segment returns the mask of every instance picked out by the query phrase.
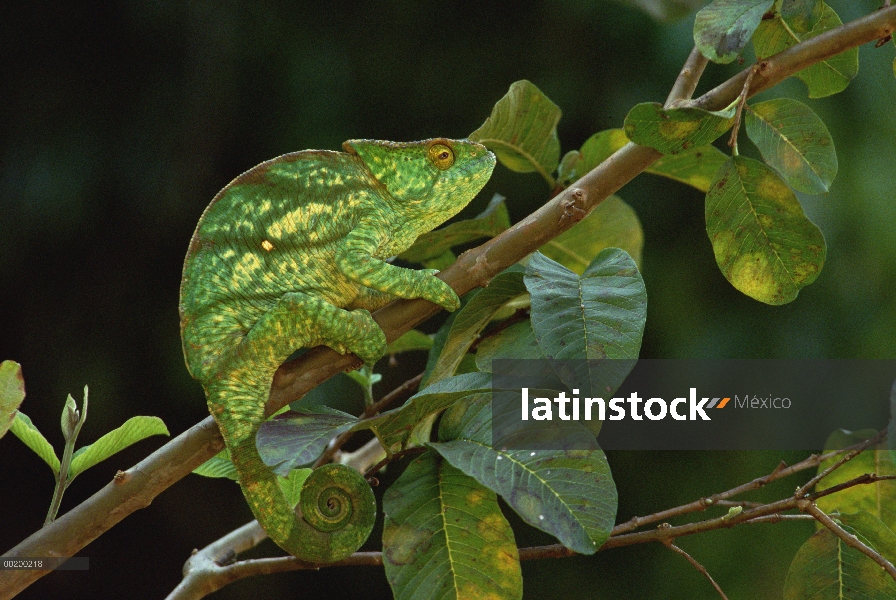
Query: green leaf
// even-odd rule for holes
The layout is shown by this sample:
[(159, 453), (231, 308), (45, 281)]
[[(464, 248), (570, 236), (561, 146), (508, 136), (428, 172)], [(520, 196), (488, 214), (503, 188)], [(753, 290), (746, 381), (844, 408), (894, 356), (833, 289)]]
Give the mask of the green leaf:
[[(823, 529), (808, 539), (796, 554), (789, 568), (784, 587), (784, 600), (892, 600), (896, 595), (896, 582), (872, 560), (857, 550), (847, 545), (829, 530)], [(868, 546), (874, 548), (892, 562), (896, 558), (893, 554), (896, 549), (896, 535), (873, 516), (861, 513), (857, 515), (842, 515), (839, 519), (846, 530)]]
[(787, 98), (779, 98), (747, 107), (745, 123), (748, 135), (759, 149), (766, 163), (779, 171), (790, 186), (796, 190), (812, 194), (827, 192), (836, 174), (838, 166), (833, 140), (821, 119), (806, 104)]
[[(757, 57), (766, 58), (842, 24), (836, 12), (823, 2), (818, 2), (812, 9), (811, 18), (806, 18), (804, 12), (785, 13), (774, 18), (762, 22), (753, 38), (754, 47)], [(819, 98), (837, 93), (846, 88), (851, 80), (858, 73), (858, 48), (852, 48), (800, 71), (795, 75), (807, 85), (810, 98)]]
[(305, 481), (312, 472), (312, 468), (304, 468), (290, 471), (287, 476), (278, 478), (279, 485), (291, 506), (294, 507), (299, 503), (301, 497), (302, 487)]
[[(865, 511), (882, 520), (887, 526), (896, 531), (896, 480), (884, 480), (865, 485), (854, 486), (836, 493), (819, 498), (816, 503), (827, 514), (838, 510), (841, 514)], [(875, 473), (883, 476), (896, 474), (896, 466), (889, 452), (882, 446), (864, 451), (834, 471), (819, 482), (816, 487), (819, 492), (867, 473)], [(863, 441), (875, 435), (876, 430), (865, 430), (853, 432), (840, 429), (833, 432), (825, 443), (824, 453), (841, 449)], [(821, 463), (818, 468), (819, 473), (840, 459), (842, 454)]]
[(648, 168), (646, 172), (666, 177), (691, 186), (705, 193), (709, 188), (714, 177), (718, 170), (727, 159), (727, 155), (712, 145), (705, 145), (687, 150), (675, 155), (665, 155)]
[(620, 249), (610, 248), (602, 251), (587, 268), (581, 277), (539, 253), (534, 254), (528, 264), (525, 282), (531, 294), (532, 325), (540, 346), (549, 359), (629, 359), (638, 357), (646, 316), (647, 297), (643, 280), (632, 258)]
[(385, 494), (383, 500), (385, 519), (383, 534), (383, 561), (387, 577), (396, 599), (467, 598), (517, 599), (522, 597), (522, 578), (517, 549), (512, 530), (500, 510), (494, 493), (430, 451), (412, 462)]
[(779, 305), (792, 301), (803, 287), (813, 282), (819, 274), (825, 259), (826, 249), (823, 234), (805, 215), (795, 195), (775, 171), (758, 161), (737, 155), (724, 164), (706, 197), (705, 213), (708, 233), (717, 262), (722, 272), (735, 288), (747, 295), (766, 304)]
[(485, 237), (492, 238), (510, 227), (510, 222), (505, 200), (501, 195), (495, 194), (486, 209), (474, 218), (455, 222), (438, 230), (425, 233), (419, 236), (413, 245), (407, 250), (399, 255), (401, 259), (409, 262), (424, 263), (430, 268), (429, 262), (449, 254), (452, 247)]
[(644, 239), (643, 232), (639, 218), (631, 207), (617, 196), (610, 196), (596, 207), (587, 217), (540, 248), (540, 252), (578, 274), (582, 274), (587, 267), (602, 250), (612, 247), (623, 249), (635, 260), (636, 264), (640, 263)]
[(716, 0), (697, 13), (693, 31), (696, 46), (705, 57), (717, 63), (730, 63), (740, 54), (761, 22), (763, 15), (774, 5), (774, 0)]
[(195, 469), (194, 468), (193, 473), (202, 476), (212, 478), (228, 478), (235, 481), (239, 481), (239, 476), (230, 458), (229, 452), (226, 448)]
[(732, 126), (736, 110), (736, 103), (721, 111), (713, 112), (691, 107), (664, 109), (660, 103), (641, 103), (632, 108), (626, 117), (624, 126), (627, 137), (632, 141), (638, 144), (651, 147), (664, 154), (678, 154), (687, 150), (707, 145), (716, 139)]
[(489, 399), (484, 396), (469, 406), (453, 408), (443, 417), (439, 432), (439, 439), (454, 438), (449, 441), (429, 444), (454, 466), (498, 494), (529, 524), (556, 537), (568, 548), (584, 554), (593, 554), (608, 538), (614, 524), (617, 505), (617, 494), (604, 453), (600, 450), (497, 450), (491, 447), (491, 409)]
[(17, 411), (25, 396), (25, 387), (20, 365), (13, 361), (7, 360), (0, 363), (0, 439), (9, 430), (15, 418)]
[(570, 151), (563, 158), (558, 168), (558, 183), (566, 187), (600, 164), (610, 156), (628, 143), (629, 141), (622, 129), (611, 129), (596, 133), (589, 137), (578, 151)]
[(429, 375), (429, 380), (438, 381), (455, 374), (456, 369), (472, 344), (498, 311), (507, 303), (519, 296), (527, 293), (523, 280), (523, 267), (514, 265), (493, 278), (489, 285), (470, 300), (456, 315), (437, 361)]
[[(726, 155), (712, 145), (691, 148), (674, 155), (665, 155), (646, 169), (646, 172), (666, 177), (687, 184), (706, 193), (715, 174), (726, 159)], [(558, 168), (558, 182), (566, 188), (629, 142), (623, 129), (612, 129), (596, 133), (587, 140), (580, 150), (567, 152)]]
[(492, 372), (491, 362), (496, 359), (545, 359), (544, 354), (538, 344), (530, 321), (526, 320), (515, 324), (485, 339), (479, 346), (476, 353), (476, 365), (479, 370), (485, 372)]
[(60, 467), (60, 462), (54, 451), (52, 446), (33, 424), (30, 419), (22, 412), (18, 411), (9, 430), (12, 433), (49, 465), (55, 475), (58, 475)]
[(420, 350), (424, 350), (428, 351), (433, 345), (433, 341), (432, 337), (418, 330), (413, 329), (408, 331), (400, 337), (389, 344), (386, 349), (386, 355), (392, 355), (410, 351)]
[(464, 398), (478, 393), (491, 392), (491, 374), (475, 372), (445, 378), (425, 388), (413, 396), (401, 407), (360, 422), (354, 429), (368, 428), (372, 429), (385, 449), (390, 452), (398, 451), (405, 445), (415, 425), (430, 416), (441, 411)]
[(558, 165), (560, 154), (560, 143), (555, 129), (562, 113), (559, 107), (550, 100), (531, 82), (524, 80), (512, 83), (508, 92), (494, 107), (490, 116), (481, 127), (469, 135), (469, 139), (483, 144), (497, 155), (498, 160), (508, 168), (517, 172), (539, 172), (552, 188), (555, 182), (550, 174)]
[(129, 419), (121, 426), (107, 433), (91, 445), (81, 448), (73, 458), (69, 472), (69, 481), (87, 469), (108, 458), (127, 447), (143, 439), (153, 435), (170, 435), (164, 423), (160, 418), (152, 416), (137, 416)]
[[(887, 443), (890, 450), (890, 457), (892, 462), (896, 465), (896, 382), (895, 380), (890, 393), (890, 420), (888, 428)], [(894, 530), (896, 530), (896, 526), (894, 526)]]
[(278, 475), (285, 476), (292, 470), (311, 463), (321, 455), (332, 438), (351, 429), (359, 423), (359, 418), (335, 409), (320, 405), (301, 410), (285, 412), (262, 424), (256, 436), (256, 445), (263, 461), (267, 465)]

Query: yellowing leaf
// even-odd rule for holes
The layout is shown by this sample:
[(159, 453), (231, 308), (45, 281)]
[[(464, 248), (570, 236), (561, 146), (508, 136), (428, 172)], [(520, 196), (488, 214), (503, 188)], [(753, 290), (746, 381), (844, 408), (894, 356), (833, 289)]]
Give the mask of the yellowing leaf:
[[(818, 2), (813, 8), (808, 19), (802, 11), (794, 15), (786, 13), (762, 22), (753, 37), (755, 53), (759, 58), (767, 58), (800, 42), (843, 24), (836, 12), (823, 2)], [(858, 48), (851, 48), (800, 71), (795, 75), (807, 85), (810, 98), (819, 98), (837, 93), (845, 89), (858, 70)]]
[(733, 105), (722, 111), (713, 112), (691, 107), (665, 109), (660, 103), (641, 103), (632, 108), (626, 117), (624, 127), (626, 136), (635, 143), (653, 148), (664, 154), (678, 154), (691, 149), (707, 145), (727, 131), (733, 123), (736, 107)]
[(823, 234), (806, 216), (792, 190), (784, 183), (776, 172), (759, 161), (736, 155), (722, 166), (706, 197), (705, 213), (707, 230), (720, 270), (734, 287), (749, 296), (764, 303), (776, 305), (792, 301), (801, 289), (816, 279), (824, 263), (826, 248)]
[(637, 215), (632, 207), (616, 196), (611, 196), (600, 204), (584, 219), (573, 227), (547, 243), (539, 249), (542, 254), (558, 262), (577, 274), (581, 275), (590, 263), (603, 249), (613, 247), (623, 249), (634, 259), (636, 264), (640, 264), (644, 240), (643, 230)]
[(799, 191), (814, 194), (826, 192), (835, 177), (838, 166), (833, 140), (821, 119), (806, 105), (788, 98), (779, 98), (747, 107), (745, 120), (748, 136), (758, 147), (766, 163), (778, 170), (790, 186)]
[(25, 396), (25, 388), (20, 365), (13, 361), (8, 360), (0, 363), (0, 438), (2, 438), (9, 429), (14, 419), (18, 408), (21, 404)]
[(496, 154), (498, 160), (508, 168), (517, 172), (539, 172), (550, 185), (554, 185), (552, 173), (559, 163), (560, 145), (555, 129), (562, 113), (559, 107), (550, 100), (531, 82), (522, 80), (513, 83), (505, 96), (495, 104), (490, 116), (483, 125), (469, 135), (469, 139), (483, 144)]

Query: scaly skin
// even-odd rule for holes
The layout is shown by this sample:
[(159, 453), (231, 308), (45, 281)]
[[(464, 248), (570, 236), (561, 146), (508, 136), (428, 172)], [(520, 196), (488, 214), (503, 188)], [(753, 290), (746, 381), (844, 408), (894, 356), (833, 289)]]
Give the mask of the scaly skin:
[[(354, 552), (366, 540), (375, 519), (375, 502), (368, 484), (355, 470), (340, 466), (316, 470), (303, 487), (299, 517), (281, 491), (277, 478), (263, 463), (254, 444), (275, 370), (297, 349), (326, 345), (341, 353), (351, 352), (370, 363), (383, 355), (387, 340), (369, 313), (396, 298), (424, 298), (452, 311), (460, 305), (456, 292), (430, 272), (395, 267), (383, 261), (409, 248), (416, 238), (458, 213), (486, 183), (495, 165), (495, 156), (475, 142), (437, 139), (404, 144), (367, 140), (351, 140), (342, 144), (345, 152), (307, 151), (288, 154), (258, 165), (235, 179), (213, 199), (198, 223), (185, 260), (180, 297), (181, 334), (188, 370), (203, 383), (211, 413), (217, 422), (240, 478), (240, 485), (254, 515), (273, 541), (297, 558), (317, 562), (336, 561)], [(306, 502), (306, 497), (330, 486), (317, 502)], [(311, 525), (327, 511), (340, 513), (323, 517), (331, 524)]]

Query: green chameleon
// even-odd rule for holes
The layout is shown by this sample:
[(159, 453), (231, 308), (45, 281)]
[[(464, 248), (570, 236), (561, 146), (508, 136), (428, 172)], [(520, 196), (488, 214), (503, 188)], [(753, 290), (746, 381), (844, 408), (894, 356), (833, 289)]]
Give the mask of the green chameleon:
[(216, 195), (200, 219), (186, 255), (180, 294), (180, 316), (183, 347), (189, 372), (203, 384), (210, 412), (217, 422), (239, 476), (242, 491), (257, 520), (275, 543), (299, 559), (317, 562), (336, 561), (354, 552), (367, 539), (376, 517), (375, 499), (368, 484), (358, 472), (344, 465), (328, 465), (315, 470), (304, 483), (298, 508), (290, 505), (280, 487), (276, 475), (263, 464), (255, 444), (274, 372), (296, 350), (325, 344), (340, 353), (352, 352), (369, 364), (383, 355), (387, 339), (369, 313), (396, 298), (423, 298), (452, 311), (460, 305), (456, 293), (431, 270), (405, 269), (384, 261), (410, 247), (416, 238), (460, 212), (489, 180), (496, 157), (479, 143), (442, 138), (410, 143), (350, 139), (342, 145), (345, 152), (305, 151), (287, 154), (261, 164), (239, 176)]

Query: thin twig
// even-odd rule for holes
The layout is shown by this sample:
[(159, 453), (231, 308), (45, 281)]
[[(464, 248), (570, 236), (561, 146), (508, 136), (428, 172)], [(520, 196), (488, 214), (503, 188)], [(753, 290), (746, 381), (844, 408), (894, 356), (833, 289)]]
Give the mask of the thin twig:
[[(379, 413), (407, 395), (414, 392), (419, 385), (422, 378), (422, 373), (404, 382), (387, 394), (380, 400), (367, 407), (360, 418), (364, 419), (372, 417)], [(356, 432), (350, 431), (337, 436), (312, 466), (315, 468), (332, 461), (336, 454), (341, 448)]]
[(826, 527), (847, 545), (863, 553), (878, 564), (896, 581), (896, 567), (880, 554), (863, 543), (855, 536), (849, 533), (845, 530), (812, 502), (808, 501), (804, 501), (800, 508), (805, 512), (807, 512)]
[(795, 497), (802, 497), (806, 495), (807, 491), (811, 489), (826, 476), (867, 449), (878, 444), (886, 438), (887, 434), (887, 429), (879, 431), (876, 435), (862, 442), (856, 447), (845, 454), (838, 460), (811, 479), (805, 484), (797, 489), (794, 494)]
[(745, 80), (740, 96), (739, 96), (735, 118), (728, 144), (734, 151), (735, 156), (737, 153), (737, 139), (741, 123), (743, 109), (745, 105), (749, 93), (752, 80), (755, 75), (760, 69), (760, 64), (754, 64), (750, 70)]
[(719, 594), (723, 600), (729, 600), (721, 588), (711, 576), (705, 567), (685, 551), (681, 548), (674, 544), (671, 540), (668, 540), (663, 542), (665, 546), (684, 557), (689, 562), (701, 573), (706, 577)]

